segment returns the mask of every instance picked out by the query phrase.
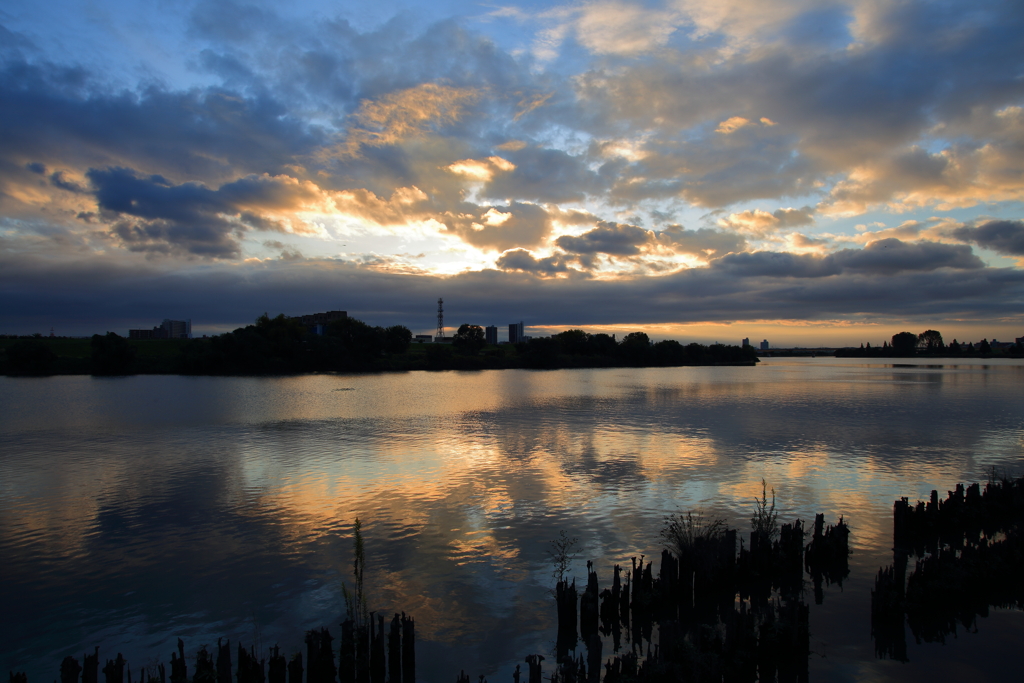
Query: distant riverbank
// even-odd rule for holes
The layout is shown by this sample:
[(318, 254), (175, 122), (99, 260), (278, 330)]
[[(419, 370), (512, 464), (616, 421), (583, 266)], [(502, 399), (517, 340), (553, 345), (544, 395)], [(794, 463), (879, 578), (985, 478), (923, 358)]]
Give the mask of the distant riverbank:
[(723, 345), (677, 344), (622, 349), (620, 344), (599, 352), (567, 352), (552, 338), (535, 339), (519, 344), (488, 345), (472, 353), (464, 353), (450, 344), (410, 343), (402, 353), (348, 354), (329, 339), (310, 337), (283, 352), (270, 345), (247, 348), (237, 343), (230, 344), (221, 338), (182, 340), (131, 340), (101, 336), (101, 345), (88, 338), (0, 338), (0, 374), (13, 376), (84, 375), (286, 375), (325, 372), (401, 372), (424, 370), (551, 369), (633, 367), (713, 366), (754, 366), (758, 360), (752, 349)]

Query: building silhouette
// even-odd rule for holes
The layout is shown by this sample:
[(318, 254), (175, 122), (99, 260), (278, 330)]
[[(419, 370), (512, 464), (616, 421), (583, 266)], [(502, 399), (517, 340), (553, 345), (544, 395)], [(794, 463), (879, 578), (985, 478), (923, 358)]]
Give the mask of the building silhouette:
[(319, 335), (323, 335), (329, 323), (338, 320), (343, 320), (347, 319), (347, 311), (326, 311), (326, 312), (295, 316), (291, 316), (291, 319), (296, 320), (306, 327), (308, 332)]
[(512, 323), (508, 325), (509, 342), (513, 344), (525, 341), (524, 329), (524, 325), (522, 321), (518, 323)]
[(760, 344), (760, 350), (765, 351), (769, 350), (770, 346), (768, 340), (764, 339)]
[(191, 319), (183, 320), (176, 320), (164, 319), (161, 324), (150, 329), (129, 329), (129, 339), (188, 339), (192, 338), (191, 326)]
[(492, 345), (498, 345), (498, 330), (497, 326), (490, 325), (485, 328), (485, 339), (487, 344)]

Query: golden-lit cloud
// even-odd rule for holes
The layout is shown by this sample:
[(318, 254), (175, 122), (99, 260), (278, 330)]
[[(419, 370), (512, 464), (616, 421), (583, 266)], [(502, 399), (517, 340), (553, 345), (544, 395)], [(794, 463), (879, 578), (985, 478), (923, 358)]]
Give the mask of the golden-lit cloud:
[(499, 156), (491, 156), (484, 160), (465, 159), (446, 166), (445, 170), (473, 181), (486, 182), (490, 181), (497, 172), (510, 172), (516, 169), (514, 164)]
[(751, 125), (751, 122), (746, 118), (738, 116), (734, 116), (721, 122), (715, 130), (715, 132), (725, 134), (730, 134), (743, 127)]
[(476, 100), (480, 95), (475, 89), (461, 88), (435, 83), (424, 83), (414, 87), (391, 93), (375, 100), (364, 100), (352, 117), (354, 125), (348, 130), (345, 140), (339, 151), (353, 155), (358, 154), (361, 146), (380, 146), (397, 144), (409, 138), (424, 134), (431, 125), (445, 125), (459, 120), (466, 106)]

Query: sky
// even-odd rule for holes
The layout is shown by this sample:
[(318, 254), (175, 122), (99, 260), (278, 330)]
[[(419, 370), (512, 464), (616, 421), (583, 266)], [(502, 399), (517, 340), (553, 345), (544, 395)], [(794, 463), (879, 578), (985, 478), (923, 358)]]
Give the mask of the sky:
[(775, 346), (879, 345), (897, 332), (938, 329), (948, 342), (1024, 336), (1024, 7), (1013, 1), (669, 0), (662, 2), (319, 2), (11, 0), (0, 6), (0, 333), (78, 335), (151, 327), (165, 318), (192, 320), (194, 335), (227, 332), (260, 316), (342, 310), (373, 325), (404, 324), (418, 334), (436, 329), (437, 298), (444, 297), (445, 326), (523, 323), (536, 336), (571, 328), (709, 343), (769, 340)]

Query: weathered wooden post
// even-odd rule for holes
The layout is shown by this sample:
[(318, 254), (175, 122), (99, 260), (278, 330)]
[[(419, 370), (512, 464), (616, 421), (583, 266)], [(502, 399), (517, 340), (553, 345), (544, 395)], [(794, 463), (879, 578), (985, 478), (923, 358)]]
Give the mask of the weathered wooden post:
[(407, 617), (403, 611), (401, 620), (402, 630), (402, 679), (403, 683), (415, 683), (415, 627), (413, 618), (410, 616)]
[[(123, 683), (124, 671), (126, 662), (120, 652), (114, 660), (108, 660), (103, 670), (105, 677), (106, 683)], [(172, 682), (175, 671), (172, 658)]]
[(370, 658), (370, 683), (386, 683), (386, 658), (384, 624), (384, 615), (377, 615), (378, 628), (373, 627), (374, 614), (371, 613), (369, 626), (371, 631)]
[(395, 613), (390, 625), (390, 629), (388, 639), (388, 663), (389, 683), (402, 683), (402, 673), (401, 624), (398, 613)]
[(271, 650), (271, 655), (269, 660), (268, 677), (268, 683), (286, 683), (287, 673), (287, 665), (286, 658), (280, 654), (280, 648), (276, 644)]
[(78, 683), (78, 679), (79, 675), (82, 670), (82, 666), (78, 663), (77, 659), (70, 655), (65, 657), (62, 662), (60, 670), (61, 674), (61, 683)]
[(529, 666), (529, 676), (528, 683), (542, 683), (542, 667), (541, 663), (545, 658), (541, 655), (531, 654), (524, 659)]
[[(230, 639), (223, 643), (219, 637), (217, 642), (218, 652), (216, 661), (217, 677), (217, 683), (232, 683), (232, 665), (231, 656)], [(241, 646), (239, 648), (241, 652)]]
[(292, 658), (288, 665), (288, 683), (303, 683), (303, 665), (301, 653), (296, 653)]
[(177, 654), (173, 652), (171, 654), (171, 679), (172, 683), (188, 683), (187, 668), (184, 653), (184, 643), (182, 639), (178, 637), (177, 642), (178, 650)]
[(355, 631), (355, 626), (353, 621), (350, 617), (341, 623), (341, 631), (338, 670), (338, 679), (339, 683), (355, 683), (356, 652)]
[(98, 671), (99, 665), (98, 650), (98, 646), (96, 646), (93, 654), (85, 654), (83, 660), (82, 683), (98, 683)]

